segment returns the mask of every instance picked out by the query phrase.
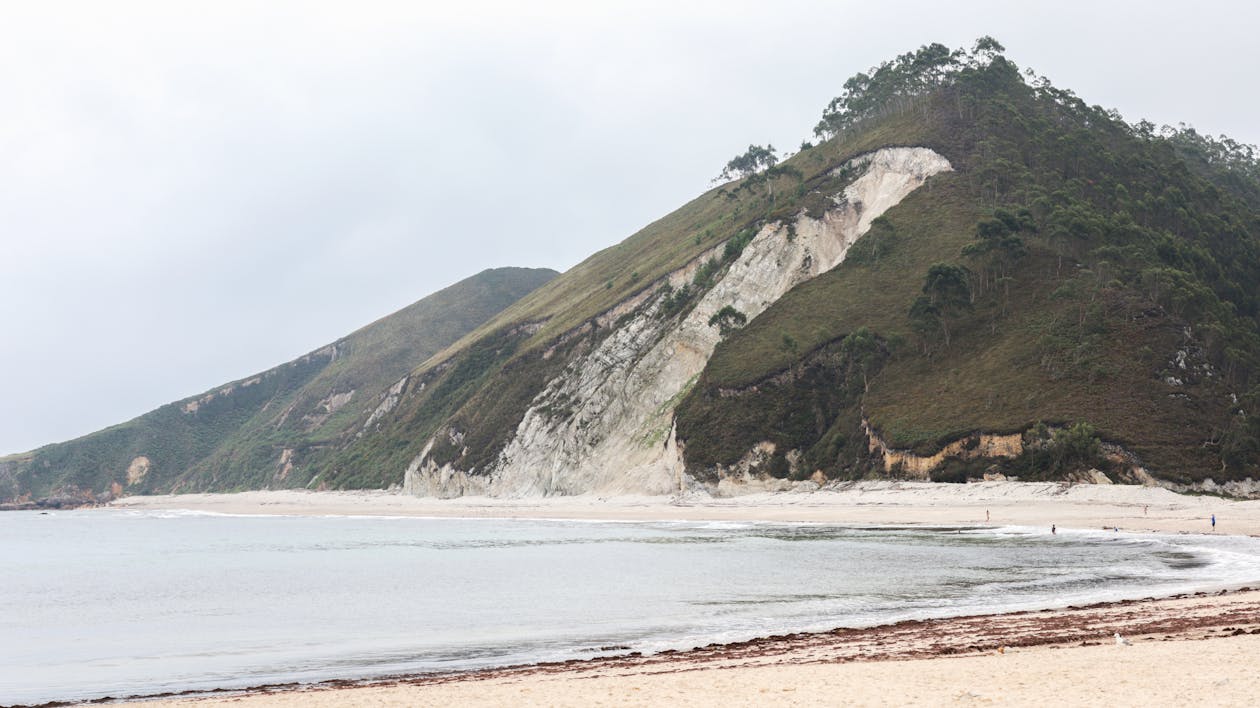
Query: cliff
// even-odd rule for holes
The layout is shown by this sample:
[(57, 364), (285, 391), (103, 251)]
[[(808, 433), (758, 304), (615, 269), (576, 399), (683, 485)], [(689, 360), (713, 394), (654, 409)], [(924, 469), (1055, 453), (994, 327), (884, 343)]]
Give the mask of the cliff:
[(398, 406), (342, 459), (374, 460), (401, 471), (408, 492), (433, 496), (666, 493), (698, 488), (720, 493), (824, 484), (832, 480), (890, 476), (955, 481), (999, 477), (1157, 483), (1196, 489), (1260, 471), (1260, 428), (1254, 415), (1260, 303), (1246, 284), (1260, 273), (1257, 169), (1248, 154), (1190, 132), (1130, 125), (1039, 78), (1030, 82), (1001, 53), (953, 53), (929, 47), (879, 67), (859, 96), (850, 90), (830, 106), (819, 129), (823, 138), (775, 169), (724, 185), (566, 273), (417, 370), (400, 391)]
[[(694, 285), (696, 271), (716, 255), (705, 255), (665, 276), (653, 294), (616, 319), (598, 343), (573, 358), (543, 385), (497, 458), (484, 468), (460, 469), (458, 460), (439, 462), (433, 454), (433, 441), (406, 467), (404, 488), (414, 493), (437, 496), (466, 494), (535, 495), (630, 492), (660, 494), (682, 490), (685, 464), (673, 430), (674, 407), (703, 370), (721, 337), (715, 318), (723, 308), (732, 308), (743, 319), (754, 319), (790, 289), (836, 266), (875, 219), (935, 174), (951, 169), (947, 160), (926, 148), (886, 148), (850, 160), (833, 170), (832, 175), (855, 175), (843, 188), (825, 195), (829, 207), (816, 218), (806, 213), (764, 224), (687, 311), (673, 316), (664, 311), (675, 292)], [(464, 432), (453, 426), (438, 431), (439, 438), (459, 440)]]

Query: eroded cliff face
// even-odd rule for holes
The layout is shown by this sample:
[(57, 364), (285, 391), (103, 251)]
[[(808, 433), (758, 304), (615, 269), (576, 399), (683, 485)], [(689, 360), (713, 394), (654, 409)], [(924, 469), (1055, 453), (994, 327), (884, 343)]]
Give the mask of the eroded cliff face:
[[(816, 219), (802, 213), (790, 224), (775, 222), (764, 226), (685, 316), (666, 316), (664, 294), (641, 297), (631, 308), (623, 307), (613, 330), (592, 349), (574, 358), (534, 399), (515, 432), (489, 469), (460, 470), (431, 460), (432, 440), (406, 470), (404, 488), (414, 494), (432, 496), (483, 494), (502, 496), (565, 495), (588, 493), (671, 494), (689, 485), (673, 426), (674, 408), (702, 372), (722, 334), (711, 318), (729, 306), (750, 321), (795, 286), (836, 266), (873, 221), (936, 173), (952, 169), (946, 159), (927, 148), (887, 148), (859, 157), (839, 169), (858, 176), (840, 193), (832, 196), (833, 207)], [(702, 258), (668, 277), (673, 289), (686, 285)], [(438, 432), (458, 446), (463, 432), (448, 427)]]
[[(864, 418), (862, 425), (869, 451), (881, 459), (884, 473), (895, 478), (926, 481), (949, 460), (981, 460), (991, 462), (1016, 458), (1039, 443), (1028, 438), (1029, 431), (1006, 434), (975, 432), (948, 443), (933, 455), (917, 455), (912, 450), (894, 449)], [(1216, 485), (1210, 478), (1196, 484), (1185, 485), (1157, 479), (1143, 466), (1137, 456), (1119, 444), (1103, 441), (1100, 446), (1102, 456), (1108, 463), (1108, 473), (1094, 468), (1075, 471), (1064, 476), (1063, 481), (1070, 484), (1111, 484), (1116, 483), (1163, 487), (1179, 492), (1225, 493), (1234, 496), (1255, 498), (1260, 495), (1260, 484), (1248, 479)], [(985, 471), (983, 480), (1018, 480), (1018, 477), (1007, 477), (999, 471)]]
[(1011, 458), (1019, 456), (1024, 450), (1023, 433), (999, 434), (980, 433), (951, 442), (935, 454), (927, 456), (916, 455), (912, 451), (893, 449), (863, 420), (863, 429), (867, 436), (869, 451), (882, 457), (884, 473), (898, 473), (902, 477), (909, 479), (929, 480), (931, 472), (939, 467), (948, 459), (974, 460), (979, 459)]

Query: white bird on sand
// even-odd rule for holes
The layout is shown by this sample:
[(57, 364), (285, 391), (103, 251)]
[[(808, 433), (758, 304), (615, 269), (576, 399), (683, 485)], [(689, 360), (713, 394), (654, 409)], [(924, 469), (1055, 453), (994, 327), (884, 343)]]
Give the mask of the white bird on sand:
[(1131, 646), (1131, 643), (1127, 639), (1123, 637), (1117, 632), (1113, 634), (1117, 645), (1126, 646)]

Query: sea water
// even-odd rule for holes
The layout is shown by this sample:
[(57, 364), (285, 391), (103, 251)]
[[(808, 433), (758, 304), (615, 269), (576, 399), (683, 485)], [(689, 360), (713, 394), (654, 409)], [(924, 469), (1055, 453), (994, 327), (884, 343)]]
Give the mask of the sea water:
[(816, 524), (705, 522), (618, 522), (352, 517), (231, 516), (181, 512), (89, 511), (0, 513), (0, 705), (450, 671), (689, 647), (790, 632), (872, 625), (908, 619), (1032, 609), (1260, 582), (1260, 540), (1228, 536), (1162, 535), (983, 527), (859, 527)]

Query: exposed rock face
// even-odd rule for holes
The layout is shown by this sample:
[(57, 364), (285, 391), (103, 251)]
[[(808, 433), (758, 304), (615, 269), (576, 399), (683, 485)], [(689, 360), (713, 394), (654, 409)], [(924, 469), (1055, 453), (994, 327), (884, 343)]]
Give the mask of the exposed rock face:
[(275, 477), (276, 481), (284, 481), (289, 475), (293, 468), (293, 458), (294, 450), (291, 448), (284, 448), (277, 464), (277, 472)]
[[(737, 496), (751, 493), (813, 490), (819, 488), (820, 483), (827, 481), (821, 474), (811, 480), (803, 481), (776, 478), (765, 473), (777, 449), (775, 443), (768, 441), (762, 441), (749, 450), (741, 459), (731, 466), (720, 469), (717, 484), (709, 489), (714, 496)], [(799, 451), (791, 450), (786, 453), (790, 472), (795, 473), (800, 456)]]
[(867, 435), (869, 451), (882, 455), (884, 472), (899, 471), (904, 478), (927, 480), (931, 472), (948, 459), (968, 459), (1016, 458), (1024, 449), (1022, 433), (1003, 435), (982, 433), (951, 442), (934, 455), (920, 456), (910, 451), (893, 449), (863, 420), (863, 427)]
[[(708, 324), (715, 314), (729, 305), (750, 321), (795, 286), (839, 265), (851, 245), (882, 215), (932, 175), (952, 169), (946, 159), (927, 148), (887, 148), (852, 160), (844, 169), (860, 173), (819, 220), (801, 213), (791, 226), (778, 222), (763, 227), (709, 290), (681, 320), (661, 314), (664, 297), (641, 297), (624, 321), (591, 351), (577, 357), (535, 398), (513, 436), (489, 470), (459, 470), (430, 461), (431, 442), (406, 470), (404, 489), (418, 495), (447, 496), (478, 494), (513, 496), (581, 494), (586, 492), (664, 494), (679, 491), (688, 485), (673, 428), (673, 410), (703, 370), (721, 336), (718, 327)], [(670, 276), (674, 288), (688, 283), (696, 262)], [(438, 435), (459, 435), (447, 429)]]
[(410, 377), (404, 376), (379, 397), (380, 402), (365, 422), (357, 435), (360, 436), (383, 416), (391, 411), (396, 407)]
[(142, 481), (149, 471), (151, 467), (151, 460), (146, 456), (141, 455), (134, 458), (130, 463), (127, 469), (126, 474), (127, 485), (133, 485)]
[[(1026, 450), (1024, 433), (1002, 434), (974, 433), (949, 443), (934, 455), (920, 456), (908, 450), (893, 449), (864, 419), (863, 429), (867, 437), (868, 450), (879, 455), (883, 461), (883, 470), (907, 479), (928, 480), (932, 471), (937, 469), (948, 460), (990, 460), (1016, 458)], [(1110, 464), (1110, 475), (1097, 469), (1082, 470), (1068, 474), (1064, 481), (1074, 484), (1133, 484), (1147, 486), (1161, 486), (1180, 492), (1188, 491), (1213, 493), (1222, 492), (1233, 496), (1248, 497), (1260, 496), (1260, 483), (1253, 484), (1250, 479), (1218, 486), (1209, 478), (1198, 484), (1182, 485), (1156, 480), (1133, 453), (1114, 443), (1102, 442), (1100, 451)], [(983, 479), (987, 481), (1008, 479), (1004, 474), (985, 472)]]
[(1260, 480), (1254, 480), (1249, 477), (1242, 480), (1232, 480), (1217, 484), (1212, 478), (1207, 478), (1201, 482), (1189, 484), (1179, 484), (1167, 482), (1158, 482), (1158, 485), (1180, 493), (1192, 492), (1197, 493), (1218, 494), (1231, 497), (1249, 499), (1260, 499)]
[(303, 416), (302, 420), (307, 431), (314, 430), (324, 423), (331, 415), (351, 401), (355, 393), (354, 389), (343, 392), (335, 392), (320, 400), (313, 411)]

